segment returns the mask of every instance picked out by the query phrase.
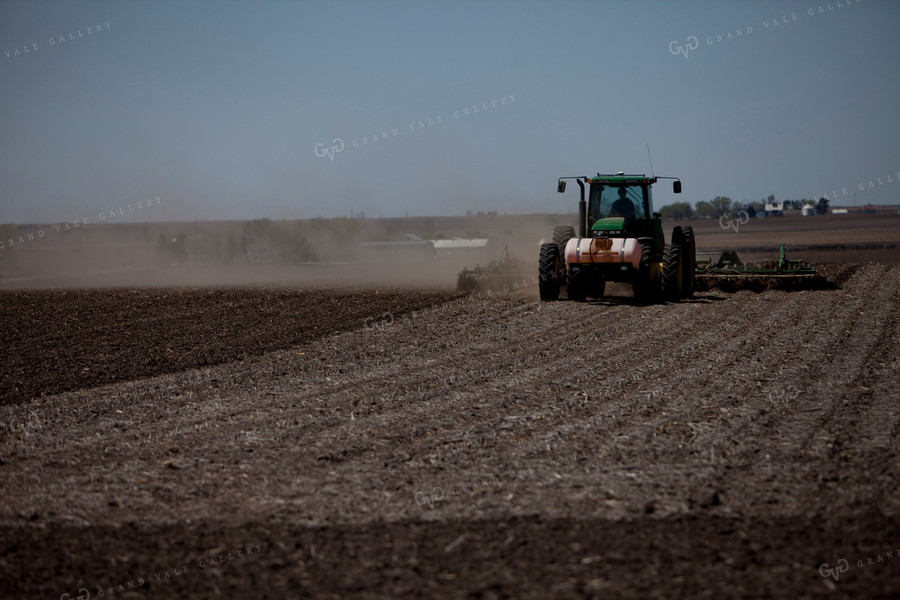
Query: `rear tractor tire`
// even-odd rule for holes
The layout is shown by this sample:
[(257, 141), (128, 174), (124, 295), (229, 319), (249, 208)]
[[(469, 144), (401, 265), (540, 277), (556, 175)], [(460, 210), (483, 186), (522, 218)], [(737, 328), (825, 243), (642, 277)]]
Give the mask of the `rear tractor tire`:
[(681, 298), (689, 298), (693, 297), (695, 289), (696, 263), (696, 244), (692, 227), (688, 226), (676, 227), (673, 231), (673, 243), (677, 243), (681, 246), (682, 264), (682, 274), (683, 274)]
[(559, 254), (561, 260), (565, 260), (565, 248), (569, 240), (575, 236), (575, 229), (570, 226), (561, 226), (563, 225), (554, 227), (553, 238), (553, 243), (556, 243), (559, 248)]
[(682, 286), (684, 279), (684, 268), (681, 250), (682, 246), (676, 243), (673, 243), (666, 246), (663, 257), (662, 290), (665, 300), (672, 302), (678, 302), (682, 297)]
[(561, 260), (557, 243), (550, 242), (541, 244), (539, 262), (539, 289), (540, 299), (544, 301), (553, 301), (558, 300), (563, 271), (564, 267)]

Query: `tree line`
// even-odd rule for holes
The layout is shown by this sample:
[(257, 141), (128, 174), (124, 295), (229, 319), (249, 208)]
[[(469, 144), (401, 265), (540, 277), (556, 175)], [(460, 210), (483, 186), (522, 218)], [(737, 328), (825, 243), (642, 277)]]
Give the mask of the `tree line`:
[[(677, 220), (681, 220), (697, 218), (717, 218), (723, 216), (737, 216), (744, 212), (751, 217), (755, 217), (759, 213), (764, 213), (767, 201), (770, 205), (776, 201), (774, 195), (770, 195), (767, 199), (762, 199), (757, 202), (735, 201), (728, 197), (718, 196), (709, 201), (698, 201), (695, 206), (688, 202), (677, 202), (661, 207), (659, 211), (663, 218)], [(799, 210), (804, 206), (811, 203), (815, 206), (815, 214), (828, 214), (829, 200), (823, 197), (817, 201), (805, 199), (797, 200), (783, 200), (783, 206), (785, 210)]]

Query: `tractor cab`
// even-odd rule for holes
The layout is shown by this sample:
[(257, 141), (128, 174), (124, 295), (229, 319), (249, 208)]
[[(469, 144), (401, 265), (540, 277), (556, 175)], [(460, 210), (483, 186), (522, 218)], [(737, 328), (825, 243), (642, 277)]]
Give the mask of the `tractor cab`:
[(664, 242), (660, 217), (653, 212), (652, 187), (654, 180), (643, 175), (629, 175), (603, 176), (586, 178), (590, 187), (587, 210), (586, 230), (589, 237), (610, 238), (620, 237), (643, 238), (652, 238), (661, 249)]
[(642, 218), (647, 214), (645, 208), (645, 199), (649, 201), (652, 210), (652, 201), (649, 196), (650, 191), (646, 186), (630, 185), (613, 185), (601, 183), (591, 183), (590, 189), (588, 212), (591, 226), (597, 220), (611, 217), (632, 218)]
[[(627, 174), (619, 172), (614, 175), (601, 174), (591, 177), (563, 177), (558, 180), (558, 192), (565, 193), (567, 179), (575, 179), (581, 189), (581, 199), (579, 203), (579, 237), (612, 238), (616, 237), (653, 238), (657, 251), (662, 252), (664, 241), (660, 216), (653, 211), (652, 188), (659, 178), (654, 176), (649, 177), (644, 174)], [(676, 178), (665, 178), (674, 179), (673, 190), (676, 194), (681, 193), (681, 181)], [(585, 182), (589, 185), (588, 202), (585, 202)]]

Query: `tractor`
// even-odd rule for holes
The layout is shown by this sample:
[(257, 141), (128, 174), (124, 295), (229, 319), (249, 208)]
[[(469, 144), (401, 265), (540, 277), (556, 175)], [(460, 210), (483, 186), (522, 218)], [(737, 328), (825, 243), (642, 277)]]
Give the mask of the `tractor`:
[[(696, 248), (692, 227), (673, 228), (670, 244), (666, 244), (660, 214), (653, 211), (652, 186), (659, 179), (673, 179), (673, 192), (681, 194), (681, 180), (673, 177), (657, 177), (619, 172), (614, 175), (563, 177), (558, 180), (558, 193), (565, 193), (567, 179), (575, 179), (580, 188), (578, 232), (572, 226), (560, 225), (554, 229), (552, 241), (541, 245), (539, 263), (539, 291), (541, 300), (550, 301), (559, 299), (561, 287), (566, 286), (569, 300), (580, 301), (604, 296), (606, 281), (632, 283), (635, 300), (641, 304), (679, 300), (693, 296), (696, 261)], [(589, 185), (589, 199), (585, 202), (585, 184)]]

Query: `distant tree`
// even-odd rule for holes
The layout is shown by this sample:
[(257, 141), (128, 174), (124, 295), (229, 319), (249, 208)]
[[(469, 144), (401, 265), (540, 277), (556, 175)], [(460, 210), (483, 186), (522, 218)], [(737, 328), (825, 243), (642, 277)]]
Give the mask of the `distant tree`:
[(707, 201), (697, 201), (695, 211), (697, 217), (704, 218), (708, 218), (713, 216), (713, 209), (711, 203)]
[(718, 217), (730, 212), (732, 205), (732, 201), (729, 197), (717, 196), (710, 203), (712, 210), (712, 216)]
[(659, 211), (663, 218), (675, 220), (683, 220), (692, 218), (694, 215), (694, 211), (689, 202), (675, 202), (674, 203), (661, 207)]
[(744, 209), (749, 217), (752, 218), (756, 217), (757, 211), (753, 205), (752, 203), (747, 205), (745, 209)]
[(821, 215), (827, 215), (829, 206), (829, 201), (827, 198), (821, 197), (816, 205), (816, 214)]
[(770, 194), (767, 199), (767, 201), (770, 205), (771, 204), (775, 202), (775, 198), (774, 194)]

